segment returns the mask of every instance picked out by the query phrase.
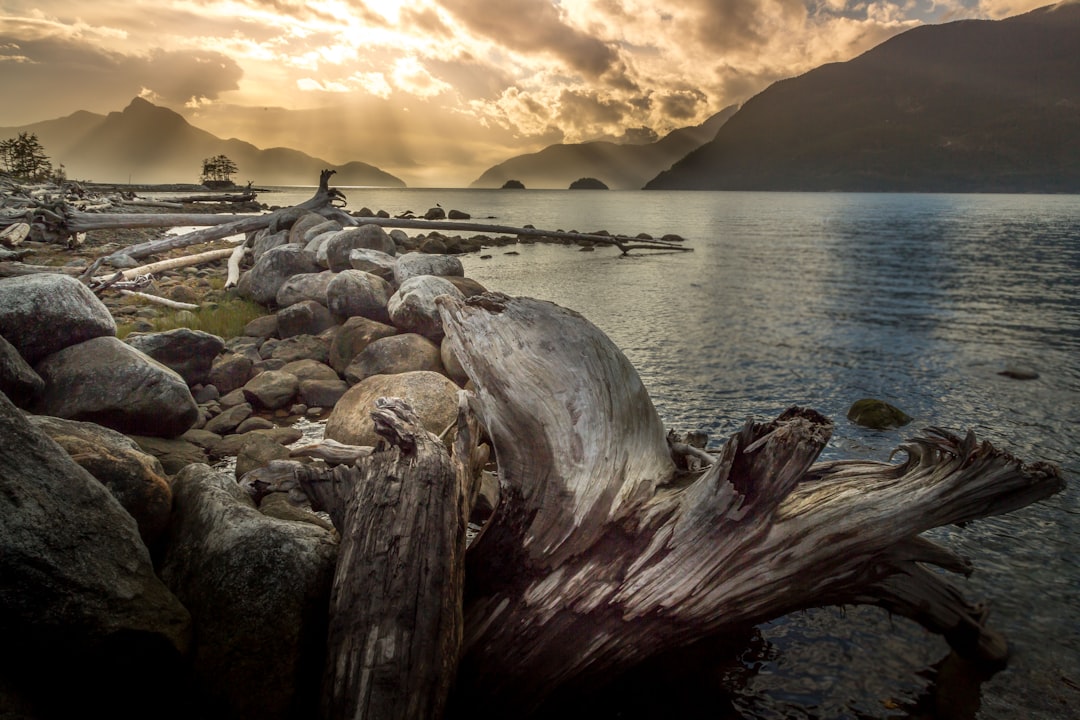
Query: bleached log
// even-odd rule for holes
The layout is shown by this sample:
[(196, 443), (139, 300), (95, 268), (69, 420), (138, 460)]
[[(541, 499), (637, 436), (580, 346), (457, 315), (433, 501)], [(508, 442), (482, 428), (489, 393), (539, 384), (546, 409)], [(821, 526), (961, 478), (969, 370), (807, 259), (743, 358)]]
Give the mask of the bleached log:
[(240, 264), (248, 250), (248, 246), (246, 242), (238, 245), (229, 256), (227, 264), (227, 275), (224, 289), (229, 289), (237, 286), (240, 276)]
[(123, 289), (119, 289), (120, 295), (135, 297), (157, 304), (174, 309), (185, 310), (198, 310), (200, 305), (176, 301), (146, 293)]
[[(142, 275), (155, 273), (212, 262), (230, 257), (235, 250), (231, 248), (220, 248), (188, 256), (182, 256), (123, 270), (122, 279), (129, 280)], [(105, 282), (112, 275), (95, 277), (93, 282)]]
[(724, 445), (717, 461), (689, 485), (667, 485), (674, 472), (660, 421), (632, 366), (601, 332), (576, 313), (536, 300), (487, 295), (465, 300), (439, 299), (447, 340), (477, 389), (472, 405), (491, 437), (499, 467), (501, 503), (468, 552), (463, 655), (453, 702), (456, 710), (493, 718), (527, 714), (557, 690), (589, 682), (708, 636), (730, 634), (801, 608), (835, 603), (872, 603), (911, 618), (944, 635), (958, 652), (991, 664), (1003, 662), (1007, 647), (1000, 636), (985, 627), (985, 611), (971, 604), (940, 574), (926, 571), (926, 564), (963, 572), (970, 568), (951, 552), (919, 536), (926, 529), (1013, 510), (1057, 492), (1064, 486), (1059, 468), (1041, 463), (1026, 465), (989, 445), (934, 429), (900, 447), (907, 459), (896, 464), (870, 461), (813, 463), (831, 436), (832, 422), (812, 410), (793, 408), (770, 423), (749, 422)]
[(361, 459), (370, 456), (375, 449), (370, 446), (360, 446), (348, 445), (328, 438), (315, 443), (295, 448), (290, 451), (290, 457), (303, 457), (322, 460), (331, 466), (342, 465), (353, 465)]

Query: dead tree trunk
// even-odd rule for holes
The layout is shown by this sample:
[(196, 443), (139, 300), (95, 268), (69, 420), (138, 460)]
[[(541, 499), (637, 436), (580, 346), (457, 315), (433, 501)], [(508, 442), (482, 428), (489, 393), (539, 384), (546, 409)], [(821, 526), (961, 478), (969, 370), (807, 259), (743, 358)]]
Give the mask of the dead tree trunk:
[(918, 536), (930, 528), (1010, 511), (1059, 491), (1064, 483), (1057, 467), (1039, 463), (1026, 465), (987, 444), (935, 430), (900, 447), (907, 459), (897, 464), (866, 461), (813, 463), (831, 435), (832, 423), (815, 411), (793, 408), (770, 423), (749, 422), (725, 444), (718, 460), (688, 486), (666, 485), (675, 472), (661, 423), (633, 367), (602, 333), (576, 313), (536, 300), (487, 295), (463, 301), (439, 299), (447, 339), (477, 388), (471, 404), (491, 437), (499, 467), (501, 502), (468, 553), (464, 645), (453, 705), (471, 715), (522, 716), (557, 690), (625, 669), (655, 654), (681, 647), (705, 636), (727, 634), (802, 608), (837, 603), (875, 603), (942, 633), (959, 652), (993, 663), (1005, 660), (1003, 638), (984, 627), (985, 615), (928, 565), (966, 573), (971, 568), (952, 552)]
[(462, 594), (467, 513), (474, 484), (472, 434), (464, 420), (459, 423), (462, 447), (453, 461), (439, 437), (425, 431), (411, 408), (401, 400), (383, 398), (372, 415), (378, 432), (391, 446), (359, 460), (355, 467), (338, 466), (332, 470), (297, 469), (297, 479), (316, 507), (328, 510), (342, 536), (332, 593), (323, 709), (325, 718), (424, 719), (441, 717), (458, 660), (462, 629)]

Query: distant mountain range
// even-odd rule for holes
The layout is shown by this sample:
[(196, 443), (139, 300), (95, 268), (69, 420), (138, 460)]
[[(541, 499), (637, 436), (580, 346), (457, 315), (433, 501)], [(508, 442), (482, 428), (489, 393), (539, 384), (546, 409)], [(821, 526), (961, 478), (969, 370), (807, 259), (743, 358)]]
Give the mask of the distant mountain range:
[(847, 62), (823, 66), (794, 79), (777, 82), (745, 103), (711, 140), (647, 183), (650, 189), (786, 190), (994, 192), (1080, 192), (1080, 4), (1072, 1), (999, 21), (964, 21), (912, 29)]
[(620, 144), (602, 141), (552, 145), (538, 152), (516, 156), (490, 168), (471, 184), (471, 188), (499, 188), (508, 180), (518, 180), (530, 189), (548, 188), (567, 189), (571, 183), (583, 177), (592, 177), (600, 180), (612, 189), (639, 189), (659, 172), (668, 168), (676, 161), (713, 138), (726, 121), (735, 113), (737, 106), (731, 106), (714, 115), (699, 125), (675, 130), (658, 141), (645, 144)]
[(81, 111), (65, 117), (16, 128), (0, 128), (0, 137), (11, 137), (22, 131), (35, 133), (55, 166), (62, 163), (69, 178), (102, 182), (140, 184), (198, 182), (204, 159), (222, 154), (227, 156), (240, 168), (235, 182), (243, 184), (250, 180), (260, 185), (317, 185), (321, 169), (335, 169), (334, 184), (340, 186), (354, 185), (405, 187), (403, 180), (361, 161), (337, 165), (289, 148), (262, 149), (238, 139), (224, 140), (191, 125), (179, 114), (136, 97), (123, 111), (102, 115)]

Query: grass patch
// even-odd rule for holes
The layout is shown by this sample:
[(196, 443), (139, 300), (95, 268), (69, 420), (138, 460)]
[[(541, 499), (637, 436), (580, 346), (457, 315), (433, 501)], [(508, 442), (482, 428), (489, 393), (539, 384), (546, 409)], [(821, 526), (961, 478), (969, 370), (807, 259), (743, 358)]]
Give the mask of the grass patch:
[[(182, 327), (205, 332), (226, 339), (242, 335), (244, 327), (251, 321), (268, 313), (266, 308), (256, 303), (241, 298), (231, 298), (220, 302), (214, 307), (205, 307), (196, 311), (180, 310), (170, 312), (151, 321), (153, 328), (148, 332), (162, 332)], [(117, 337), (121, 339), (133, 331), (134, 327), (133, 323), (120, 323), (117, 328)]]

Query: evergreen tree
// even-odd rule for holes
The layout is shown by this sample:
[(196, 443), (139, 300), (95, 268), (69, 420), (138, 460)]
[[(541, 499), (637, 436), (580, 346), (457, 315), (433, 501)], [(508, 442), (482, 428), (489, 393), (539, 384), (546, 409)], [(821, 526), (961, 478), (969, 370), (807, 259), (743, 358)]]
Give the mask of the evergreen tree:
[(45, 154), (44, 150), (35, 133), (22, 132), (15, 138), (0, 141), (0, 162), (3, 166), (4, 171), (15, 177), (30, 180), (41, 180), (49, 178), (53, 173), (53, 168), (49, 157)]
[(238, 167), (233, 161), (223, 154), (213, 157), (204, 159), (203, 164), (201, 180), (203, 183), (210, 182), (232, 182), (232, 175), (238, 172)]

